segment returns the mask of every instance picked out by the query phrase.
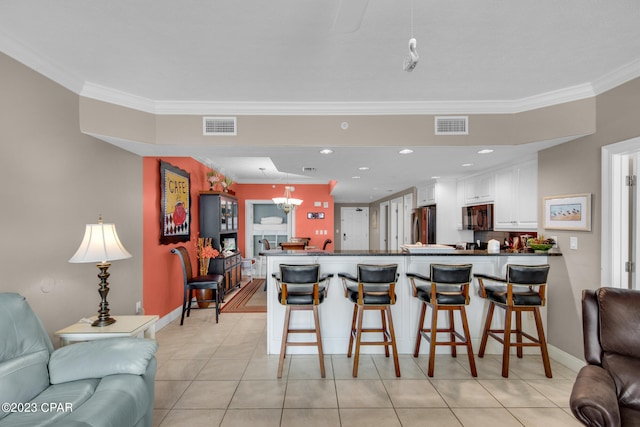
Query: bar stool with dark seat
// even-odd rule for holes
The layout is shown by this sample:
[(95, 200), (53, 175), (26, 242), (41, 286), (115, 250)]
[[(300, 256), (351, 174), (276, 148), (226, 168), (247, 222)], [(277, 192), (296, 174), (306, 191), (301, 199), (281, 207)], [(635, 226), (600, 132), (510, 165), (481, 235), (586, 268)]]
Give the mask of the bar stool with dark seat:
[[(465, 308), (469, 303), (469, 285), (472, 279), (472, 264), (461, 265), (431, 264), (429, 277), (414, 273), (405, 273), (411, 282), (413, 289), (413, 296), (423, 301), (419, 321), (414, 354), (418, 358), (422, 337), (430, 343), (428, 376), (433, 378), (435, 361), (436, 345), (451, 346), (451, 356), (456, 358), (456, 346), (466, 346), (472, 376), (476, 377), (477, 373)], [(438, 328), (438, 315), (439, 311), (448, 311), (449, 328)], [(455, 330), (454, 311), (460, 311), (463, 334)], [(424, 323), (428, 305), (432, 310), (430, 327), (425, 328)], [(449, 341), (437, 341), (437, 333), (448, 333)]]
[[(503, 344), (502, 371), (502, 376), (508, 379), (510, 348), (516, 346), (518, 359), (523, 357), (523, 347), (540, 346), (545, 373), (548, 378), (552, 378), (552, 375), (540, 309), (546, 302), (546, 289), (549, 265), (538, 265), (534, 266), (507, 264), (506, 279), (482, 274), (475, 274), (480, 286), (479, 293), (481, 297), (490, 301), (478, 355), (483, 358), (489, 335)], [(522, 330), (522, 312), (533, 312), (538, 338), (534, 337)], [(505, 316), (504, 329), (491, 329), (493, 314), (496, 306), (505, 310)], [(499, 283), (495, 285), (484, 285), (485, 279)], [(516, 327), (512, 328), (512, 313), (515, 313)], [(516, 342), (512, 341), (511, 334), (516, 334)], [(523, 338), (528, 338), (529, 342), (523, 342)]]
[[(300, 265), (281, 264), (279, 274), (273, 273), (278, 289), (278, 300), (286, 309), (280, 355), (277, 377), (281, 379), (287, 346), (317, 346), (321, 373), (321, 377), (325, 378), (324, 356), (323, 352), (318, 311), (318, 307), (326, 298), (328, 291), (329, 280), (332, 275), (320, 275), (320, 264)], [(313, 310), (315, 329), (291, 329), (290, 324), (292, 310)], [(288, 342), (288, 336), (292, 333), (315, 333), (317, 341), (307, 342)]]
[[(353, 371), (353, 377), (357, 377), (360, 351), (360, 345), (376, 345), (385, 347), (385, 355), (389, 358), (389, 347), (392, 348), (396, 376), (400, 378), (400, 368), (391, 311), (391, 307), (396, 301), (395, 287), (397, 279), (397, 264), (379, 265), (357, 264), (357, 278), (347, 273), (338, 273), (342, 280), (346, 298), (354, 303), (354, 307), (349, 344), (348, 357), (351, 357), (355, 339), (355, 353)], [(380, 311), (382, 323), (381, 328), (363, 328), (363, 318), (365, 310), (375, 310)], [(362, 333), (382, 333), (383, 341), (362, 341)]]
[[(189, 255), (187, 249), (183, 246), (179, 246), (171, 249), (171, 253), (178, 255), (181, 262), (183, 273), (183, 281), (184, 291), (181, 318), (180, 325), (183, 325), (185, 314), (189, 318), (192, 304), (193, 295), (196, 290), (212, 290), (212, 299), (202, 300), (198, 301), (208, 303), (214, 302), (216, 324), (218, 321), (220, 310), (219, 306), (222, 296), (222, 284), (224, 280), (223, 276), (219, 274), (209, 274), (201, 276), (193, 276), (193, 272)], [(210, 308), (207, 306), (198, 308)]]

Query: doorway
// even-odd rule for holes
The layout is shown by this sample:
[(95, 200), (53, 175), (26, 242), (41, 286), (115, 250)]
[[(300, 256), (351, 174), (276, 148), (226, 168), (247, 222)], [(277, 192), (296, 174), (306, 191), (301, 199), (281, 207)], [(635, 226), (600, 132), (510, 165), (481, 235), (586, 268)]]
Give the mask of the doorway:
[(369, 207), (342, 207), (340, 212), (341, 214), (341, 231), (342, 233), (341, 250), (369, 250)]
[(638, 173), (640, 162), (640, 137), (603, 147), (602, 154), (602, 243), (601, 251), (602, 267), (601, 283), (616, 287), (640, 290), (636, 272), (640, 257), (638, 251), (640, 244), (638, 231), (640, 223), (640, 201), (638, 195)]
[(389, 206), (389, 202), (385, 202), (380, 204), (379, 234), (380, 250), (384, 251), (388, 251), (388, 222)]
[(404, 228), (403, 213), (404, 209), (403, 204), (403, 198), (402, 197), (391, 200), (389, 224), (389, 249), (393, 251), (399, 250), (404, 240)]

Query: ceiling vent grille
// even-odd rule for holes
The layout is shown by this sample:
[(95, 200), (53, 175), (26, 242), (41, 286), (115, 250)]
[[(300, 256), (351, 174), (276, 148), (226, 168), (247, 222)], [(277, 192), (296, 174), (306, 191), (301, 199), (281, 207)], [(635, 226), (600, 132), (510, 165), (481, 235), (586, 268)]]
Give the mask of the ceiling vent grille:
[(468, 116), (441, 116), (439, 117), (435, 117), (435, 135), (468, 135)]
[(203, 117), (203, 135), (208, 136), (212, 135), (215, 136), (233, 136), (237, 135), (237, 117)]
[(314, 173), (316, 172), (316, 168), (314, 167), (302, 167), (302, 172), (309, 173)]

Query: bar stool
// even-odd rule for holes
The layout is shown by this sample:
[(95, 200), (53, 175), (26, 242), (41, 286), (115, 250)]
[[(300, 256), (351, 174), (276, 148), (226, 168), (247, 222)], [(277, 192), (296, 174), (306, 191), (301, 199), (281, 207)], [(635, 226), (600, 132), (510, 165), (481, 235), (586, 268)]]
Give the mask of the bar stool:
[[(414, 357), (418, 357), (422, 338), (430, 343), (428, 376), (433, 378), (435, 361), (436, 345), (451, 346), (451, 357), (456, 357), (456, 346), (466, 346), (472, 376), (476, 377), (477, 373), (465, 308), (469, 303), (469, 285), (472, 279), (472, 264), (461, 265), (431, 264), (429, 277), (414, 273), (405, 273), (411, 282), (413, 289), (413, 296), (422, 301), (422, 306), (419, 321), (414, 353)], [(439, 311), (448, 311), (449, 328), (437, 328)], [(460, 312), (463, 331), (464, 336), (455, 330), (454, 311)], [(432, 315), (429, 329), (424, 327), (424, 322), (428, 305), (432, 308)], [(437, 333), (448, 332), (450, 340), (446, 341), (437, 341)], [(416, 284), (416, 281), (425, 282), (428, 284)]]
[[(300, 265), (281, 264), (279, 268), (281, 273), (272, 275), (276, 281), (279, 301), (286, 309), (280, 356), (277, 377), (281, 379), (287, 346), (316, 346), (318, 350), (321, 377), (325, 379), (325, 369), (318, 310), (318, 305), (322, 303), (328, 294), (328, 280), (332, 275), (320, 275), (320, 264)], [(290, 324), (292, 310), (313, 310), (315, 329), (291, 329)], [(289, 342), (287, 337), (292, 333), (315, 333), (317, 341)]]
[[(342, 279), (345, 296), (354, 303), (354, 307), (349, 344), (348, 357), (351, 357), (355, 339), (355, 353), (353, 371), (353, 377), (357, 377), (360, 351), (360, 345), (376, 345), (385, 347), (385, 355), (389, 358), (389, 347), (392, 348), (396, 376), (400, 378), (400, 370), (391, 310), (391, 305), (396, 303), (395, 287), (397, 279), (397, 264), (381, 265), (357, 264), (357, 278), (347, 273), (339, 273), (339, 277)], [(363, 328), (363, 318), (365, 310), (375, 310), (380, 311), (382, 323), (381, 328)], [(362, 341), (362, 333), (382, 333), (383, 341)]]
[[(540, 347), (545, 373), (548, 378), (552, 378), (551, 369), (543, 326), (539, 308), (545, 305), (546, 301), (545, 296), (549, 265), (539, 265), (535, 266), (508, 264), (506, 278), (502, 278), (483, 274), (475, 274), (480, 286), (479, 293), (481, 297), (490, 301), (478, 356), (483, 357), (489, 335), (503, 344), (502, 371), (502, 376), (508, 379), (510, 348), (517, 347), (517, 357), (522, 359), (523, 347), (535, 346)], [(534, 337), (522, 330), (522, 312), (533, 312), (538, 336)], [(505, 309), (505, 316), (504, 329), (490, 329), (495, 306)], [(502, 284), (485, 286), (484, 280), (489, 280)], [(512, 313), (515, 313), (516, 329), (512, 329)], [(511, 336), (516, 333), (516, 342), (511, 341)], [(523, 337), (527, 339), (531, 342), (523, 342)]]

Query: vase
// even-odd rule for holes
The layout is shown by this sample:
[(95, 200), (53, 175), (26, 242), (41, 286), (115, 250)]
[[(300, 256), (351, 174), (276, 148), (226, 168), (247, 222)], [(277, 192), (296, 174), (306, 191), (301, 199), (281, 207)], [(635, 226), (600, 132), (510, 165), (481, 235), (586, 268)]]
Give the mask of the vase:
[(196, 297), (197, 303), (199, 308), (206, 308), (208, 307), (210, 303), (209, 301), (213, 299), (213, 291), (210, 289), (197, 289), (196, 292)]
[(199, 261), (199, 275), (204, 276), (202, 275), (207, 275), (208, 273), (210, 258), (200, 258)]

